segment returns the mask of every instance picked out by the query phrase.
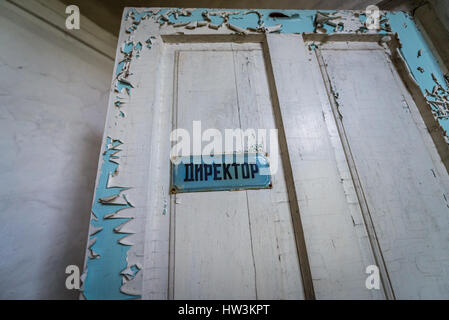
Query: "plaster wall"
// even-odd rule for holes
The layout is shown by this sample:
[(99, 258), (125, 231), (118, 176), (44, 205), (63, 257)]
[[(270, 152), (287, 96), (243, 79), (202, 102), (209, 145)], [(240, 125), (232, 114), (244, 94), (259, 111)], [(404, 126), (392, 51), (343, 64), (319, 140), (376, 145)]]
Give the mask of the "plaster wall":
[(82, 268), (96, 173), (106, 113), (107, 100), (113, 67), (113, 61), (42, 21), (1, 0), (0, 7), (0, 145), (2, 152), (0, 159), (0, 229), (1, 235), (0, 258), (0, 299), (77, 299), (80, 293), (65, 289), (66, 265), (77, 265)]

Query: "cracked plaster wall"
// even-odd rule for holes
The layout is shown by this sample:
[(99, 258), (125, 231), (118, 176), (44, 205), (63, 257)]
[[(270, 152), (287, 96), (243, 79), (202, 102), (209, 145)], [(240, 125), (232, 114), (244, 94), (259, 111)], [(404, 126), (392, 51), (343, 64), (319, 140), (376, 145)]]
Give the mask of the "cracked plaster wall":
[(82, 269), (98, 160), (104, 127), (113, 61), (97, 53), (47, 25), (15, 10), (0, 2), (0, 145), (3, 151), (0, 160), (0, 220), (2, 244), (0, 248), (0, 299), (78, 299), (79, 291), (70, 291), (65, 288), (65, 269), (67, 265), (77, 265)]

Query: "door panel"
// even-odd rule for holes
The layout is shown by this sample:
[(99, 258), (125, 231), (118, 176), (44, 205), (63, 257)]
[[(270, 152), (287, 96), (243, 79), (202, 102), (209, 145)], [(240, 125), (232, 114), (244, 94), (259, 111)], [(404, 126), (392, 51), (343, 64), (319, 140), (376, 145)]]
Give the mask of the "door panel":
[[(225, 192), (205, 192), (173, 195), (171, 212), (172, 219), (172, 298), (180, 299), (298, 299), (303, 297), (300, 272), (283, 170), (282, 165), (273, 177), (273, 189)], [(224, 134), (224, 129), (275, 129), (275, 124), (263, 55), (260, 44), (209, 44), (172, 45), (174, 61), (174, 127), (193, 131), (192, 122), (200, 120), (203, 131), (209, 128), (216, 128)], [(268, 141), (263, 141), (263, 152), (270, 152)], [(224, 150), (229, 152), (242, 150)]]
[(297, 215), (301, 218), (315, 295), (317, 299), (384, 299), (383, 290), (367, 290), (365, 286), (366, 275), (365, 271), (367, 266), (375, 264), (367, 233), (342, 146), (323, 83), (321, 74), (313, 52), (308, 49), (300, 35), (280, 35), (268, 34), (267, 42), (276, 90), (279, 113), (285, 133), (286, 149), (288, 149), (292, 178), (288, 183), (296, 193), (299, 209)]
[(333, 49), (330, 44), (322, 53), (334, 92), (337, 96), (338, 107), (365, 196), (396, 298), (405, 299), (438, 298), (449, 296), (449, 246), (448, 237), (449, 217), (447, 173), (442, 166), (435, 147), (423, 125), (416, 107), (398, 79), (396, 72), (382, 48), (366, 50), (353, 49), (349, 46), (345, 49)]

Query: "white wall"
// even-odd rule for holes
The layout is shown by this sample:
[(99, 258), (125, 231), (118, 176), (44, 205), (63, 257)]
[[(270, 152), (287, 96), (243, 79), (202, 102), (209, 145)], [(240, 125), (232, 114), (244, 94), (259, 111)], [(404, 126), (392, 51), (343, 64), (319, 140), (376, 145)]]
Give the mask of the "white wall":
[(74, 263), (82, 268), (85, 250), (92, 198), (107, 106), (107, 99), (112, 75), (113, 61), (43, 22), (30, 16), (8, 3), (0, 1), (0, 222), (0, 299), (63, 299), (77, 298), (79, 293), (65, 289), (65, 267)]

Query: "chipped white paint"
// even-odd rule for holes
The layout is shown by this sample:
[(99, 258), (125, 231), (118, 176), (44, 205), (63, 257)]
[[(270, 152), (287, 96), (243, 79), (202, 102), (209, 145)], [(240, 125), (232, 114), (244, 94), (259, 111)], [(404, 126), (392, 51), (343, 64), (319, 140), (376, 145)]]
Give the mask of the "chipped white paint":
[(268, 35), (268, 42), (286, 137), (303, 225), (310, 262), (315, 292), (319, 299), (361, 299), (382, 298), (382, 292), (369, 291), (362, 285), (366, 278), (364, 272), (366, 266), (374, 263), (365, 228), (344, 154), (332, 114), (328, 105), (320, 73), (310, 56), (301, 36), (297, 35)]
[[(125, 192), (134, 208), (120, 212), (120, 216), (134, 218), (124, 226), (132, 234), (121, 241), (132, 246), (128, 253), (121, 292), (140, 296), (144, 299), (191, 298), (300, 298), (304, 297), (356, 299), (383, 299), (386, 295), (383, 290), (367, 290), (365, 286), (365, 269), (387, 254), (386, 263), (389, 271), (394, 257), (373, 247), (371, 229), (366, 227), (347, 157), (333, 114), (318, 62), (300, 35), (271, 34), (280, 30), (281, 26), (265, 27), (260, 20), (256, 30), (243, 29), (228, 23), (231, 12), (204, 12), (202, 16), (221, 15), (224, 22), (217, 26), (209, 22), (169, 23), (168, 13), (160, 17), (165, 22), (162, 26), (151, 16), (134, 25), (124, 17), (119, 41), (152, 45), (150, 50), (141, 50), (138, 55), (130, 56), (119, 78), (132, 87), (117, 94), (117, 78), (113, 78), (105, 135), (123, 142), (119, 161), (120, 171), (109, 178), (110, 185), (133, 187)], [(178, 195), (167, 200), (170, 187), (169, 152), (169, 135), (173, 122), (188, 128), (195, 113), (181, 113), (196, 106), (206, 112), (203, 121), (213, 123), (215, 128), (226, 125), (236, 126), (236, 116), (241, 115), (241, 127), (260, 125), (280, 128), (284, 178), (277, 176), (276, 190)], [(356, 42), (363, 36), (369, 43), (353, 44), (360, 47), (351, 49), (355, 57), (360, 48), (376, 46), (381, 37), (370, 37), (371, 30), (365, 35), (354, 35), (363, 25), (351, 12), (319, 15), (315, 31), (319, 33), (324, 24), (333, 25), (342, 33), (352, 34), (345, 41)], [(394, 142), (399, 146), (404, 142), (434, 164), (438, 182), (425, 181), (438, 190), (447, 188), (447, 177), (429, 137), (415, 127), (417, 122), (408, 121), (407, 129), (425, 141), (419, 145), (410, 140)], [(395, 291), (399, 297), (433, 297), (429, 290), (437, 288), (439, 296), (448, 296), (444, 288), (422, 276), (416, 286), (409, 285), (404, 275), (393, 269), (389, 275)], [(228, 80), (235, 82), (235, 91), (217, 101), (233, 107), (240, 102), (240, 111), (213, 109), (214, 96), (192, 94), (207, 84), (200, 81), (199, 87), (190, 87), (196, 75), (209, 84), (228, 86)], [(371, 210), (375, 211), (381, 204), (370, 199), (380, 193), (364, 175), (371, 172), (363, 166), (370, 158), (363, 147), (359, 147), (359, 155), (354, 156), (362, 170), (361, 181)], [(432, 256), (410, 254), (410, 246), (404, 252), (396, 247), (396, 254), (407, 262), (414, 260), (433, 277), (443, 266), (443, 260), (434, 265)], [(394, 224), (386, 228), (373, 214), (374, 223), (382, 249), (395, 238)], [(440, 246), (437, 251), (443, 255), (444, 247), (440, 233), (425, 244)], [(264, 115), (264, 120), (247, 116), (248, 110), (257, 110)], [(130, 268), (133, 264), (141, 266), (136, 277), (130, 277)], [(276, 235), (282, 238), (280, 247), (273, 247), (273, 239)], [(116, 63), (121, 62), (124, 56), (124, 48), (117, 52)], [(393, 170), (385, 160), (384, 167), (371, 173)], [(446, 222), (437, 209), (431, 216)], [(176, 10), (169, 14), (188, 15), (188, 11)], [(405, 223), (400, 212), (393, 222)], [(393, 114), (390, 123), (404, 123)], [(426, 228), (432, 226), (431, 218), (424, 218)], [(342, 77), (347, 69), (338, 69), (335, 74)], [(248, 87), (247, 79), (255, 80), (255, 87)], [(277, 254), (286, 258), (277, 262), (272, 259)], [(422, 210), (434, 210), (436, 205), (430, 204)], [(391, 96), (396, 100), (398, 92), (390, 89)], [(380, 74), (390, 70), (378, 65)], [(218, 282), (219, 291), (214, 291), (213, 282)], [(230, 261), (234, 263), (226, 269), (223, 264)], [(234, 215), (233, 219), (225, 218), (227, 212)], [(246, 92), (233, 100), (233, 94)], [(390, 78), (383, 88), (397, 79)], [(375, 120), (384, 119), (374, 112)], [(271, 220), (275, 212), (281, 218)], [(354, 123), (343, 123), (347, 126), (356, 125), (357, 118)], [(385, 159), (389, 153), (378, 153)], [(230, 56), (238, 66), (230, 64)], [(215, 95), (224, 94), (216, 88)], [(118, 199), (103, 199), (107, 203)], [(230, 70), (236, 71), (231, 80)], [(239, 64), (246, 59), (247, 66)], [(360, 87), (361, 92), (370, 88)], [(367, 141), (373, 136), (366, 134)]]
[[(175, 203), (170, 212), (173, 218), (172, 246), (173, 250), (171, 275), (172, 279), (170, 296), (175, 299), (303, 299), (303, 292), (283, 170), (281, 166), (273, 178), (273, 189), (235, 192), (210, 192), (173, 195)], [(276, 127), (270, 99), (270, 94), (261, 44), (208, 43), (204, 44), (167, 44), (166, 53), (169, 63), (166, 69), (175, 71), (175, 80), (170, 72), (165, 83), (175, 83), (174, 91), (167, 94), (174, 96), (175, 126), (192, 132), (192, 121), (200, 120), (203, 128), (215, 128), (223, 131), (228, 128), (263, 128), (268, 130)], [(267, 147), (264, 152), (272, 153)], [(165, 108), (172, 108), (171, 103)]]
[(322, 52), (334, 90), (338, 95), (339, 110), (342, 115), (342, 120), (351, 148), (386, 265), (396, 297), (402, 299), (437, 299), (449, 296), (447, 262), (449, 258), (449, 244), (447, 240), (449, 221), (449, 208), (448, 204), (449, 178), (415, 104), (406, 90), (384, 50), (380, 47), (376, 49), (355, 49), (345, 43), (346, 49), (326, 46)]

